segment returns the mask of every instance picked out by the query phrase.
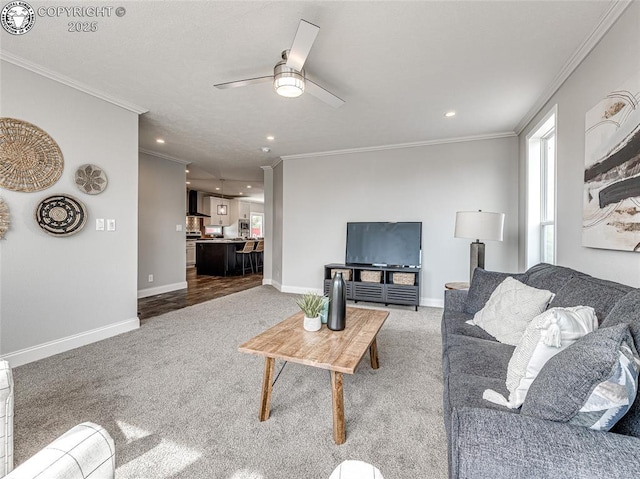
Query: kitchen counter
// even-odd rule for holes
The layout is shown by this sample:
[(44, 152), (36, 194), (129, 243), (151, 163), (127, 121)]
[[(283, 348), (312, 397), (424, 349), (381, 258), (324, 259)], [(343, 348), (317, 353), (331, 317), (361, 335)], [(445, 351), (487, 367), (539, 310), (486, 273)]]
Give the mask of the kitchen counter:
[(211, 239), (202, 239), (196, 240), (196, 243), (212, 243), (233, 244), (243, 244), (247, 241), (245, 240), (227, 239), (220, 238), (220, 239), (213, 238)]
[(230, 276), (237, 275), (242, 273), (241, 268), (237, 266), (237, 258), (236, 251), (243, 248), (246, 240), (224, 239), (201, 239), (196, 241), (196, 267), (198, 275), (225, 276)]

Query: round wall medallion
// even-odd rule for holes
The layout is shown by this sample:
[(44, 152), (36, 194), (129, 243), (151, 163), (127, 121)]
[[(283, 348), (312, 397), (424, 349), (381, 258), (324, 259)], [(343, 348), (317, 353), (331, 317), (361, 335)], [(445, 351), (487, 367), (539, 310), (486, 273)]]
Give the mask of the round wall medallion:
[(92, 164), (85, 164), (78, 168), (75, 173), (75, 182), (78, 188), (81, 191), (88, 194), (95, 195), (101, 193), (106, 187), (108, 182), (106, 174), (100, 167)]
[(10, 222), (9, 215), (9, 210), (7, 204), (0, 197), (0, 239), (3, 239), (6, 232), (8, 231)]
[(44, 131), (32, 124), (18, 119), (4, 117), (0, 119), (0, 187), (15, 191), (28, 192), (40, 191), (49, 187), (57, 181), (62, 173), (64, 161), (62, 153), (56, 142)]
[(68, 236), (76, 233), (84, 227), (87, 219), (87, 213), (84, 205), (77, 199), (67, 195), (55, 195), (46, 198), (40, 202), (35, 211), (35, 218), (39, 226), (47, 233), (53, 236)]

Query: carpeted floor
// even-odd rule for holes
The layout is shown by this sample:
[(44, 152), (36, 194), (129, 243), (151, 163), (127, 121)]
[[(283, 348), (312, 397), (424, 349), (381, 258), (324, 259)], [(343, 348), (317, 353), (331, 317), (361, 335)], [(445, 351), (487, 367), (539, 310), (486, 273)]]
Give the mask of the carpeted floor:
[(69, 428), (83, 421), (92, 421), (106, 427), (116, 442), (117, 479), (175, 479), (179, 478), (266, 479), (327, 479), (334, 468), (345, 459), (359, 459), (376, 465), (387, 479), (446, 478), (447, 461), (442, 412), (440, 309), (422, 307), (417, 313), (410, 308), (394, 307), (378, 336), (380, 369), (372, 370), (366, 355), (354, 375), (343, 375), (347, 441), (339, 447), (333, 443), (330, 380), (328, 371), (288, 363), (273, 389), (270, 420), (260, 424), (257, 417), (264, 359), (236, 351), (239, 344), (297, 311), (293, 296), (281, 293), (269, 286), (262, 286), (153, 318), (137, 330), (14, 369), (15, 391), (15, 459), (20, 463)]

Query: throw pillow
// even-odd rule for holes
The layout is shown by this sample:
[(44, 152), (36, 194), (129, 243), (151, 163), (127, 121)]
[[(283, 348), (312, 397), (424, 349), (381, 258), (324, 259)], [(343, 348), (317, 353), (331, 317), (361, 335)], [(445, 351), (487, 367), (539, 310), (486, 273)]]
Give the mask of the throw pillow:
[(518, 281), (511, 277), (507, 277), (495, 290), (491, 295), (485, 306), (475, 314), (473, 319), (468, 323), (479, 326), (502, 343), (517, 346), (527, 326), (532, 319), (545, 310), (553, 295), (550, 291), (533, 288)]
[(540, 371), (548, 360), (577, 341), (578, 339), (595, 330), (598, 326), (596, 315), (593, 307), (581, 306), (566, 308), (552, 308), (534, 318), (527, 327), (508, 364), (506, 386), (510, 393), (508, 400), (491, 390), (487, 390), (483, 396), (486, 400), (512, 408), (518, 408), (524, 403), (528, 390)]
[(484, 307), (491, 295), (495, 290), (508, 276), (521, 281), (523, 280), (524, 274), (517, 274), (489, 271), (479, 268), (475, 268), (468, 293), (465, 299), (464, 312), (474, 314)]
[(548, 420), (584, 426), (593, 429), (607, 431), (628, 411), (636, 396), (638, 375), (640, 361), (627, 324), (621, 324), (616, 326), (599, 329), (589, 334), (548, 361), (532, 384), (520, 414)]

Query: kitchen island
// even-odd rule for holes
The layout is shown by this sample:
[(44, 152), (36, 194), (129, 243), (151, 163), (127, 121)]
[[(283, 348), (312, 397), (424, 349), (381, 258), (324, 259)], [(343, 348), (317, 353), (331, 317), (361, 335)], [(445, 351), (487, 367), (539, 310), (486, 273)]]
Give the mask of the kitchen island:
[(230, 276), (237, 275), (242, 273), (241, 267), (237, 267), (236, 251), (243, 248), (246, 240), (222, 239), (204, 239), (196, 241), (196, 269), (198, 275), (223, 276)]

